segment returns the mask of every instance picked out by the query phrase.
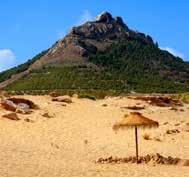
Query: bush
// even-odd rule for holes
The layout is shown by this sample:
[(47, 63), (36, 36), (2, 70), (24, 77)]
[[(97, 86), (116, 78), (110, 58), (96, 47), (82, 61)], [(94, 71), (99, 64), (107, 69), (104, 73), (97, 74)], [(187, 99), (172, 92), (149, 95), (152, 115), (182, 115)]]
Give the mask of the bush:
[(79, 94), (79, 98), (86, 98), (92, 100), (96, 100), (96, 97), (94, 95), (88, 94)]
[(186, 94), (182, 94), (181, 99), (183, 102), (189, 104), (189, 93), (184, 93)]
[(189, 93), (183, 93), (181, 94), (177, 94), (173, 95), (173, 98), (179, 99), (184, 102), (184, 103), (189, 104)]

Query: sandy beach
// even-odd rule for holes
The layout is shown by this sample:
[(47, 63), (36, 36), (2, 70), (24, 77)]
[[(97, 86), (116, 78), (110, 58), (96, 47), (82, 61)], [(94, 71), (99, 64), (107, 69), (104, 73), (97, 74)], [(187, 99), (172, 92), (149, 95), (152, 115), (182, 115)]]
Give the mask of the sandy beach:
[[(161, 107), (149, 105), (145, 102), (138, 100), (129, 99), (125, 97), (113, 97), (95, 101), (87, 99), (83, 99), (73, 98), (73, 103), (65, 105), (59, 102), (52, 102), (50, 96), (24, 96), (18, 96), (31, 100), (40, 107), (38, 110), (34, 110), (30, 115), (17, 114), (21, 120), (17, 121), (10, 120), (3, 118), (0, 119), (0, 177), (84, 177), (141, 177), (189, 177), (189, 168), (183, 166), (143, 164), (96, 164), (95, 162), (98, 158), (112, 156), (123, 157), (135, 155), (135, 148), (134, 129), (130, 129), (116, 132), (111, 127), (117, 122), (121, 120), (124, 114), (128, 114), (133, 111), (122, 107), (139, 104), (145, 106), (145, 109), (139, 111), (149, 118), (159, 122), (160, 126), (156, 129), (139, 129), (139, 155), (143, 155), (153, 153), (159, 153), (164, 156), (169, 156), (189, 159), (189, 124), (189, 105), (185, 104), (178, 111), (172, 110), (168, 107)], [(166, 134), (167, 130), (173, 129), (178, 129), (179, 133)], [(152, 140), (145, 140), (142, 136), (146, 133), (150, 134)], [(4, 109), (0, 108), (0, 116), (6, 112)], [(50, 119), (41, 115), (48, 113), (51, 117)], [(27, 117), (31, 122), (24, 121)], [(154, 140), (159, 138), (160, 141)]]

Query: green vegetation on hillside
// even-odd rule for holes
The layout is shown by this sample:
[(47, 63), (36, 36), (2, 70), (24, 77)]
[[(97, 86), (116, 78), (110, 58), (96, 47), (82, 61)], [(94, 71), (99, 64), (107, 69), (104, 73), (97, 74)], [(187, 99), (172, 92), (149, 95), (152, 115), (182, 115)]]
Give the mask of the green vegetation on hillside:
[[(189, 68), (186, 63), (181, 59), (172, 55), (166, 51), (163, 51), (154, 45), (148, 44), (144, 44), (146, 43), (137, 40), (128, 40), (122, 41), (115, 43), (109, 48), (105, 52), (100, 52), (90, 57), (90, 61), (111, 71), (112, 72), (116, 72), (122, 74), (120, 75), (125, 75), (130, 78), (136, 79), (137, 83), (141, 79), (146, 80), (146, 77), (153, 77), (155, 78), (151, 80), (161, 79), (167, 80), (170, 79), (173, 81), (182, 83), (189, 80)], [(147, 81), (149, 81), (150, 83), (151, 79)]]
[(12, 83), (5, 89), (18, 91), (19, 90), (27, 91), (38, 90), (59, 90), (81, 92), (81, 91), (90, 92), (91, 90), (96, 91), (109, 92), (116, 94), (127, 93), (131, 91), (142, 92), (146, 93), (147, 92), (170, 93), (185, 92), (189, 90), (188, 84), (189, 68), (184, 61), (172, 55), (165, 51), (161, 51), (156, 45), (148, 44), (143, 41), (137, 39), (131, 40), (127, 40), (112, 44), (108, 49), (102, 52), (97, 51), (96, 54), (90, 55), (89, 61), (97, 65), (97, 68), (94, 67), (80, 66), (44, 67), (41, 69), (34, 71), (28, 76)]
[(188, 93), (184, 93), (175, 95), (175, 98), (178, 99), (182, 100), (183, 102), (189, 104), (189, 91)]
[(17, 91), (21, 90), (26, 91), (31, 90), (70, 90), (78, 92), (84, 91), (87, 92), (93, 90), (97, 90), (108, 91), (113, 92), (118, 94), (125, 93), (132, 91), (143, 92), (162, 92), (167, 93), (178, 92), (182, 92), (186, 90), (182, 85), (178, 84), (174, 84), (173, 82), (165, 80), (161, 77), (150, 75), (144, 75), (142, 78), (138, 75), (133, 76), (128, 76), (123, 73), (118, 73), (113, 71), (88, 69), (84, 67), (83, 68), (75, 67), (60, 67), (58, 68), (48, 68), (39, 70), (34, 72), (27, 77), (21, 79), (11, 84), (7, 87), (7, 90), (17, 90)]

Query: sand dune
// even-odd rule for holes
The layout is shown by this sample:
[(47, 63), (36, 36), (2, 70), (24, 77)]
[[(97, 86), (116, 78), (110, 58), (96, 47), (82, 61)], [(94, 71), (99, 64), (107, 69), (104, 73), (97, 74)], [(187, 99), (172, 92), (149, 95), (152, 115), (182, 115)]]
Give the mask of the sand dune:
[[(52, 102), (50, 96), (21, 96), (31, 100), (39, 106), (40, 110), (34, 110), (33, 113), (27, 115), (17, 114), (21, 118), (20, 122), (1, 118), (0, 123), (0, 177), (7, 177), (83, 177), (81, 176), (94, 177), (102, 176), (105, 177), (132, 177), (169, 177), (189, 177), (189, 168), (181, 166), (154, 165), (118, 164), (95, 164), (94, 161), (101, 157), (114, 156), (123, 157), (135, 154), (134, 130), (132, 129), (115, 133), (112, 129), (113, 124), (121, 119), (124, 115), (132, 111), (121, 107), (134, 105), (138, 103), (145, 106), (145, 109), (139, 111), (144, 115), (160, 123), (159, 129), (139, 129), (139, 151), (140, 155), (152, 153), (159, 153), (164, 156), (168, 156), (177, 157), (185, 159), (189, 159), (189, 133), (187, 130), (189, 119), (189, 108), (186, 104), (181, 108), (185, 111), (174, 111), (167, 107), (150, 106), (143, 101), (124, 98), (109, 98), (102, 100), (94, 101), (86, 99), (81, 99), (73, 98), (73, 103), (64, 106), (59, 102)], [(146, 140), (141, 136), (145, 133), (151, 134), (152, 140)], [(166, 134), (167, 130), (173, 130), (178, 129), (179, 133)], [(47, 118), (41, 115), (48, 112), (53, 118)], [(4, 114), (6, 110), (0, 109), (0, 115)], [(27, 122), (23, 120), (27, 118), (34, 122)], [(154, 137), (158, 137), (161, 141), (154, 140)], [(105, 104), (108, 106), (101, 106)]]

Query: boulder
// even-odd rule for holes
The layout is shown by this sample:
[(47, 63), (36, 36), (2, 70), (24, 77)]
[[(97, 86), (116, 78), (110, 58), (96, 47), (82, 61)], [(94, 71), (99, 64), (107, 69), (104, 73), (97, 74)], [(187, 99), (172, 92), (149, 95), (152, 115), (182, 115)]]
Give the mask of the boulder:
[(34, 123), (34, 121), (28, 118), (25, 118), (24, 121), (27, 122)]
[(37, 106), (31, 101), (26, 99), (20, 98), (9, 98), (7, 99), (3, 99), (1, 102), (1, 107), (7, 110), (12, 111), (18, 113), (26, 114), (31, 113), (30, 107), (31, 108), (37, 108)]
[(176, 129), (174, 129), (168, 130), (170, 129), (166, 130), (166, 134), (171, 134), (180, 133), (180, 130)]
[(31, 111), (29, 105), (28, 105), (24, 103), (19, 103), (17, 106), (16, 112), (19, 113), (23, 114), (27, 114), (31, 113)]
[(103, 107), (107, 107), (108, 105), (105, 103), (102, 104)]
[(16, 120), (16, 121), (20, 120), (18, 117), (16, 113), (10, 113), (2, 115), (3, 118), (6, 118), (12, 120)]
[(55, 101), (68, 103), (72, 103), (72, 100), (70, 96), (66, 95), (67, 96), (60, 96), (52, 99), (52, 101)]
[(52, 92), (51, 93), (50, 91), (49, 96), (54, 97), (58, 97), (60, 95), (55, 91)]
[(66, 103), (62, 103), (61, 106), (66, 107), (68, 105)]
[(24, 103), (28, 105), (30, 109), (31, 107), (33, 109), (37, 107), (33, 102), (27, 99), (21, 98), (17, 98), (13, 97), (6, 100), (12, 101), (15, 105), (16, 104), (17, 105), (21, 103)]
[(5, 109), (11, 111), (16, 111), (17, 107), (17, 106), (13, 101), (9, 100), (2, 100), (1, 102), (1, 106)]
[(48, 114), (50, 113), (47, 112), (43, 114), (42, 115), (42, 116), (47, 118), (51, 118), (54, 117)]
[(148, 153), (145, 157), (145, 162), (147, 162), (148, 163), (151, 159), (151, 157)]

